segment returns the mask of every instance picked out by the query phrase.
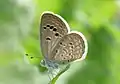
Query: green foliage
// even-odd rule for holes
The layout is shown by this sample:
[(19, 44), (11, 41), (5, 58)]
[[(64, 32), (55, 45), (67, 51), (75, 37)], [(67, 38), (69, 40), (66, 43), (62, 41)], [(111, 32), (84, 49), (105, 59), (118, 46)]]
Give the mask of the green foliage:
[(58, 78), (66, 71), (70, 68), (70, 64), (69, 64), (65, 66), (66, 67), (61, 70), (60, 71), (49, 83), (51, 84), (55, 84)]
[[(43, 11), (51, 11), (60, 15), (68, 22), (71, 28), (71, 30), (76, 30), (83, 33), (86, 37), (88, 41), (89, 50), (88, 53), (87, 57), (84, 61), (72, 63), (70, 68), (67, 67), (56, 76), (52, 81), (52, 83), (61, 84), (120, 84), (120, 51), (119, 53), (120, 47), (120, 28), (119, 22), (120, 24), (120, 19), (119, 2), (112, 0), (104, 0), (100, 1), (96, 0), (44, 0), (0, 0), (0, 84), (47, 84), (49, 81), (47, 74), (47, 69), (44, 67), (40, 66), (40, 62), (43, 58), (43, 57), (40, 51), (39, 30), (39, 28), (40, 16)], [(24, 55), (28, 52), (29, 56)], [(33, 57), (32, 59), (30, 58)]]

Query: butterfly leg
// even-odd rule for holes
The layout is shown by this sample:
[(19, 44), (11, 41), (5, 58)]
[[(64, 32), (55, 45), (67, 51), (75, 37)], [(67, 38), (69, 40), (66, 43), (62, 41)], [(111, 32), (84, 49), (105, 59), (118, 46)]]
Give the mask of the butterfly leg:
[(50, 75), (50, 72), (48, 70), (48, 75), (50, 82), (52, 79)]
[(54, 77), (59, 73), (60, 69), (54, 69), (53, 72)]
[(54, 77), (53, 68), (49, 67), (48, 70), (48, 74), (51, 81)]

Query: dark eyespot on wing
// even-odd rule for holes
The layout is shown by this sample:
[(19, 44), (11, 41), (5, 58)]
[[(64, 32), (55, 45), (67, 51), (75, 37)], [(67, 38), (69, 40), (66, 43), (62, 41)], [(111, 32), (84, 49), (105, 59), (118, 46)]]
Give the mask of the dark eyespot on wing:
[(46, 27), (42, 27), (45, 29), (46, 29)]
[(73, 46), (70, 47), (73, 48)]
[(62, 42), (60, 42), (60, 45), (62, 45)]
[(46, 27), (50, 27), (49, 23), (48, 25), (47, 23)]
[(60, 33), (59, 37), (61, 38), (62, 36)]
[(64, 54), (60, 55), (63, 56), (63, 55)]
[(70, 52), (69, 55), (72, 55)]
[(53, 31), (57, 31), (56, 27), (55, 29), (54, 27)]
[(59, 50), (56, 50), (56, 54), (58, 51)]
[(73, 45), (73, 43), (71, 42), (68, 44)]
[(54, 27), (55, 26), (50, 26), (50, 29), (53, 29)]
[(65, 47), (66, 45), (64, 42), (63, 46)]
[(51, 38), (50, 37), (46, 37), (46, 40), (51, 40)]
[(59, 36), (59, 33), (55, 33), (55, 36)]

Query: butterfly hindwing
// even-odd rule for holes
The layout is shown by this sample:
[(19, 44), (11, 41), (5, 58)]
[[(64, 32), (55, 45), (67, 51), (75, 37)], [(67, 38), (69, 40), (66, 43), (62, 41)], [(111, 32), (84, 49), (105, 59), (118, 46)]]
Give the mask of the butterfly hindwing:
[(53, 51), (52, 52), (52, 57), (53, 55), (52, 59), (56, 62), (60, 63), (64, 63), (68, 62), (66, 63), (73, 61), (83, 58), (83, 56), (86, 56), (83, 54), (87, 54), (85, 53), (87, 49), (86, 45), (87, 47), (86, 40), (82, 34), (77, 32), (73, 32), (72, 34), (72, 32), (68, 34), (63, 37), (58, 43), (55, 47)]

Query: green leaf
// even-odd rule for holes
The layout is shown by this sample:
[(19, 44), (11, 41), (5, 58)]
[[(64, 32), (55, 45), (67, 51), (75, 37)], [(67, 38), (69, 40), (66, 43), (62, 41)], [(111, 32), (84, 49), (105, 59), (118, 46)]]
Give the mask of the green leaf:
[(70, 68), (70, 64), (68, 64), (65, 68), (58, 73), (50, 82), (49, 84), (55, 84), (58, 78), (66, 71)]

